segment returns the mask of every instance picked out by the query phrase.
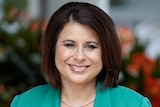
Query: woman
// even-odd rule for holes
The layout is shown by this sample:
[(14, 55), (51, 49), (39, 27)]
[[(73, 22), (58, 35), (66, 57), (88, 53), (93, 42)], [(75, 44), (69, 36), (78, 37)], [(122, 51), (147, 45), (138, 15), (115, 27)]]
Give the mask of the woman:
[(42, 68), (45, 73), (50, 85), (44, 85), (38, 86), (20, 95), (16, 96), (12, 102), (11, 107), (151, 107), (149, 100), (141, 95), (129, 89), (122, 86), (118, 86), (118, 77), (121, 66), (121, 51), (119, 42), (115, 27), (111, 19), (107, 14), (97, 7), (93, 5), (86, 3), (75, 2), (71, 2), (64, 5), (54, 13), (50, 19), (44, 36), (42, 39), (41, 47), (42, 61)]

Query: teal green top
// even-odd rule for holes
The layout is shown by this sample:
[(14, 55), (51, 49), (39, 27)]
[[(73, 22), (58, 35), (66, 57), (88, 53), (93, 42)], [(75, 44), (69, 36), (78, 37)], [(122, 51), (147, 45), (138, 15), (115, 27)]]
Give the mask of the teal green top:
[[(97, 85), (96, 92), (96, 98), (94, 103), (94, 107), (151, 107), (150, 101), (145, 97), (130, 89), (123, 86), (119, 86), (115, 88), (107, 88), (103, 90), (101, 90), (99, 89), (100, 85)], [(15, 96), (11, 104), (11, 107), (60, 107), (60, 91), (53, 88), (51, 85), (47, 84), (48, 85), (44, 85), (38, 86), (25, 92), (20, 95)]]

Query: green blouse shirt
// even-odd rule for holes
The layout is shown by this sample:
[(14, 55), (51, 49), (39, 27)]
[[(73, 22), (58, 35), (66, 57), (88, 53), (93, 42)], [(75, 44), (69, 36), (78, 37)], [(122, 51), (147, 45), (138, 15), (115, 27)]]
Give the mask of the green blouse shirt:
[[(100, 84), (98, 84), (96, 90), (96, 98), (94, 103), (94, 107), (151, 107), (150, 101), (145, 97), (130, 89), (123, 86), (119, 86), (115, 88), (107, 88), (103, 90), (100, 90)], [(51, 85), (47, 84), (48, 85), (44, 85), (38, 86), (29, 90), (25, 92), (20, 95), (15, 96), (11, 104), (11, 107), (60, 107), (60, 91), (53, 88)]]

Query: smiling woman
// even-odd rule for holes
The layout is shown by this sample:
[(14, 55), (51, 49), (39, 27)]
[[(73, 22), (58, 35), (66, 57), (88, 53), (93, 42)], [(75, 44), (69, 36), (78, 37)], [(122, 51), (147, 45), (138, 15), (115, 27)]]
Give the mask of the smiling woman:
[(68, 22), (64, 27), (60, 34), (59, 35), (56, 46), (55, 57), (55, 64), (57, 68), (61, 75), (61, 78), (63, 87), (62, 90), (65, 86), (67, 81), (71, 81), (67, 83), (74, 84), (72, 83), (76, 84), (76, 83), (80, 84), (84, 84), (88, 85), (92, 83), (95, 85), (96, 77), (96, 75), (98, 75), (102, 68), (102, 61), (101, 52), (101, 48), (98, 36), (96, 32), (87, 26), (81, 24), (77, 22)]
[[(38, 86), (34, 88), (15, 97), (12, 102), (11, 107), (75, 107), (116, 107), (151, 107), (149, 100), (141, 95), (125, 87), (118, 85), (118, 80), (119, 72), (121, 68), (121, 49), (118, 37), (112, 19), (103, 11), (99, 8), (91, 4), (78, 2), (71, 2), (64, 5), (55, 12), (50, 19), (44, 36), (41, 43), (42, 67), (45, 74), (49, 81), (49, 84), (45, 85)], [(123, 96), (123, 101), (121, 97), (121, 96)]]

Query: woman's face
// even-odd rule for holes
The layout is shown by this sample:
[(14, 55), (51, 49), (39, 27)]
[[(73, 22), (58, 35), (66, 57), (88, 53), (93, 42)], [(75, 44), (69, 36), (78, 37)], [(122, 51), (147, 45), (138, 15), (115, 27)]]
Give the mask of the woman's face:
[(55, 61), (56, 66), (60, 73), (61, 77), (62, 83), (70, 83), (79, 84), (94, 83), (96, 82), (96, 78), (102, 68), (102, 60), (101, 45), (98, 36), (96, 32), (90, 28), (84, 25), (80, 24), (76, 22), (68, 22), (60, 33), (56, 44)]

